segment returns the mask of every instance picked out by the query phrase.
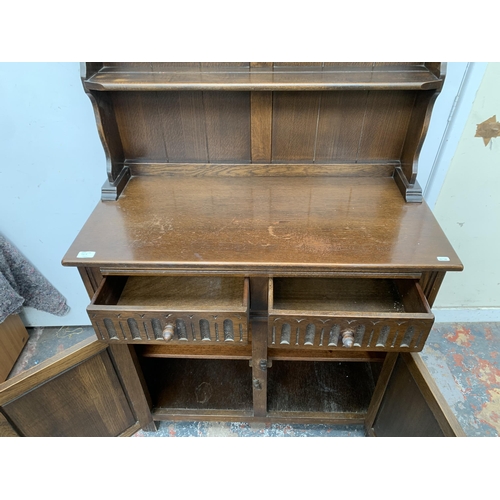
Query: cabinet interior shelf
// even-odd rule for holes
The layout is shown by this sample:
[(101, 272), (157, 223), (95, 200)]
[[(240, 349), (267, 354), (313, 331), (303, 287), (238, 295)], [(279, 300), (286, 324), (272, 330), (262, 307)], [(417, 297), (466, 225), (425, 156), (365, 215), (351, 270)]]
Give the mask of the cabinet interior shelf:
[(443, 80), (424, 65), (397, 65), (375, 66), (337, 65), (333, 66), (286, 66), (271, 68), (225, 67), (210, 67), (204, 68), (193, 66), (168, 67), (158, 70), (141, 66), (131, 68), (118, 66), (104, 67), (84, 80), (85, 87), (90, 90), (105, 91), (212, 91), (222, 90), (233, 91), (303, 91), (326, 90), (415, 90), (437, 89), (441, 87)]
[(348, 418), (358, 418), (367, 412), (375, 385), (375, 378), (371, 370), (370, 363), (356, 363), (301, 361), (288, 362), (284, 361), (276, 361), (270, 369), (268, 375), (268, 411), (286, 414), (288, 412), (299, 412), (319, 414), (344, 414)]
[[(159, 359), (141, 357), (141, 365), (152, 400), (154, 414), (161, 419), (170, 417), (178, 419), (188, 415), (191, 419), (197, 414), (214, 418), (218, 416), (243, 413), (250, 417), (252, 413), (252, 370), (246, 360), (173, 359)], [(268, 372), (268, 411), (282, 418), (292, 417), (297, 418), (321, 419), (362, 420), (366, 414), (375, 386), (377, 376), (368, 362), (358, 363), (304, 361), (275, 361)]]
[(154, 409), (168, 409), (174, 413), (189, 410), (196, 410), (204, 412), (217, 411), (238, 411), (251, 412), (253, 408), (252, 391), (252, 370), (247, 360), (178, 359), (141, 358), (142, 369), (151, 397)]

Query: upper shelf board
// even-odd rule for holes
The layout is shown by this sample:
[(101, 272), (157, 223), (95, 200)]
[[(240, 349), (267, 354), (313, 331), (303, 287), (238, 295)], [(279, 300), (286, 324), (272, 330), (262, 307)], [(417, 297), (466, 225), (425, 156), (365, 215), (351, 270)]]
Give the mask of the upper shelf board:
[(219, 90), (234, 91), (296, 91), (349, 90), (418, 90), (437, 89), (442, 86), (443, 78), (438, 77), (425, 66), (388, 66), (304, 66), (269, 68), (224, 67), (220, 68), (179, 67), (156, 71), (144, 71), (144, 67), (136, 68), (105, 67), (83, 81), (88, 90), (107, 91), (215, 91)]

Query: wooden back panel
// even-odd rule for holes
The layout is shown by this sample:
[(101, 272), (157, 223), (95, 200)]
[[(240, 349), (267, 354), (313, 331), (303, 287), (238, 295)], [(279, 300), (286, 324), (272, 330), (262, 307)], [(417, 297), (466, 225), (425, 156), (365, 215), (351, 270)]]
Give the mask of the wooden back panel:
[(232, 162), (247, 163), (251, 161), (250, 146), (250, 96), (248, 92), (111, 92), (110, 96), (114, 109), (126, 160), (167, 163), (171, 162), (210, 163)]
[[(126, 161), (159, 163), (293, 163), (366, 163), (396, 161), (400, 159), (415, 99), (415, 92), (366, 91), (340, 92), (272, 92), (263, 103), (261, 95), (257, 104), (250, 92), (187, 92), (112, 92), (110, 96), (116, 114), (116, 118)], [(261, 116), (267, 116), (268, 129), (258, 122)]]

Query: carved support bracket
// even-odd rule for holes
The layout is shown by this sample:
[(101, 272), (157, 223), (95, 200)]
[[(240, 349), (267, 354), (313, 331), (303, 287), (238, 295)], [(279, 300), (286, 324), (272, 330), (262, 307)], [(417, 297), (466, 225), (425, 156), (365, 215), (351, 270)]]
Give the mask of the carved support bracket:
[(106, 180), (102, 187), (101, 192), (101, 199), (104, 201), (113, 201), (117, 200), (127, 183), (131, 176), (130, 171), (128, 167), (123, 167), (123, 168), (117, 177), (114, 181)]
[(395, 181), (399, 189), (404, 197), (406, 202), (417, 203), (421, 203), (423, 200), (423, 196), (422, 189), (417, 181), (412, 185), (409, 184), (407, 179), (402, 170), (401, 167), (396, 167), (394, 175)]
[(107, 201), (113, 201), (117, 199), (130, 177), (130, 172), (128, 168), (123, 165), (125, 161), (123, 147), (119, 129), (117, 123), (112, 99), (107, 93), (93, 91), (87, 88), (86, 81), (90, 76), (102, 69), (103, 63), (87, 63), (81, 65), (81, 78), (84, 89), (92, 104), (94, 112), (99, 135), (106, 157), (107, 180), (102, 189), (102, 200)]

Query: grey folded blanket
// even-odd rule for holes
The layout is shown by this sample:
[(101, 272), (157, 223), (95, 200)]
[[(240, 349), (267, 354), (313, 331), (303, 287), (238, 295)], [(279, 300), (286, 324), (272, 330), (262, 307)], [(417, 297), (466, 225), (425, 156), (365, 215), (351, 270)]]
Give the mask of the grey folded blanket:
[(39, 310), (60, 316), (66, 315), (70, 311), (65, 298), (16, 248), (0, 233), (0, 324), (11, 314), (19, 313), (24, 305)]

